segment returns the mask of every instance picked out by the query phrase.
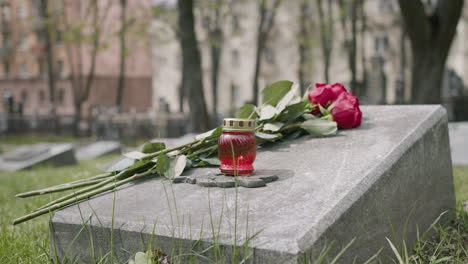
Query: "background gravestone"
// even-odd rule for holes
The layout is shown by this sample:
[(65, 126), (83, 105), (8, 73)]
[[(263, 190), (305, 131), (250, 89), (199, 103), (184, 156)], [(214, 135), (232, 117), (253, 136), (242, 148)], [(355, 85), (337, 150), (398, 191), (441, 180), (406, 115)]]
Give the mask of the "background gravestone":
[(468, 122), (454, 122), (449, 124), (450, 142), (452, 154), (452, 160), (454, 165), (459, 166), (468, 166)]
[(104, 155), (109, 154), (119, 153), (121, 150), (121, 144), (117, 141), (96, 141), (98, 142), (94, 142), (82, 147), (79, 147), (76, 151), (76, 156), (77, 160), (90, 160)]
[[(261, 188), (207, 188), (192, 184), (175, 184), (155, 177), (151, 177), (122, 186), (115, 194), (108, 193), (56, 212), (51, 221), (52, 249), (61, 259), (70, 248), (66, 258), (90, 262), (90, 240), (96, 252), (109, 252), (112, 233), (114, 253), (124, 261), (137, 251), (144, 251), (153, 231), (155, 235), (153, 245), (170, 255), (174, 247), (190, 248), (198, 240), (202, 241), (201, 246), (209, 246), (212, 239), (212, 227), (219, 231), (218, 242), (229, 249), (235, 238), (239, 246), (248, 237), (258, 233), (249, 243), (255, 263), (296, 263), (303, 254), (320, 251), (326, 242), (335, 241), (332, 255), (354, 238), (355, 242), (344, 255), (341, 263), (351, 263), (355, 256), (358, 264), (376, 253), (382, 247), (386, 248), (381, 256), (391, 256), (386, 237), (393, 238), (391, 223), (400, 242), (403, 238), (409, 247), (415, 242), (418, 230), (422, 233), (442, 212), (454, 208), (455, 202), (446, 112), (441, 106), (362, 106), (364, 119), (361, 128), (341, 131), (335, 137), (315, 138), (306, 136), (298, 139), (260, 148), (255, 165), (257, 170), (271, 170), (279, 179)], [(187, 171), (188, 175), (209, 173), (217, 169), (204, 168)], [(445, 215), (445, 220), (453, 216), (450, 212)], [(83, 223), (89, 219), (83, 230)]]
[(34, 166), (47, 163), (56, 166), (68, 165), (75, 164), (76, 162), (75, 156), (72, 144), (64, 143), (41, 143), (27, 146), (22, 146), (10, 152), (4, 154), (0, 156), (0, 170), (9, 171), (16, 171), (24, 169), (28, 169)]

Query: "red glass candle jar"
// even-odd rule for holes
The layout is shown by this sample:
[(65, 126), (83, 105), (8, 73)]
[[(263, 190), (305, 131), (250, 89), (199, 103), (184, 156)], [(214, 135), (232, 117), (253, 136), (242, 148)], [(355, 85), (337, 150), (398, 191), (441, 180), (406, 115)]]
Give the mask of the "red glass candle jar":
[(220, 163), (221, 161), (220, 169), (223, 174), (230, 175), (243, 175), (252, 173), (254, 169), (253, 166), (256, 156), (256, 151), (257, 147), (254, 133), (255, 127), (255, 120), (251, 119), (244, 119), (226, 118), (223, 122), (223, 132), (218, 141), (218, 152)]

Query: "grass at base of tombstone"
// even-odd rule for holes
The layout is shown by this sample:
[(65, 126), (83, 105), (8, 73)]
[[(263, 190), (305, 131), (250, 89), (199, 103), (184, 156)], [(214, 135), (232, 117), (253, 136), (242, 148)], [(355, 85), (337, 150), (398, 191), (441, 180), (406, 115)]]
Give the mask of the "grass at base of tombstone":
[(60, 167), (43, 166), (36, 169), (17, 172), (0, 172), (0, 263), (48, 263), (49, 246), (48, 227), (49, 216), (44, 216), (16, 227), (11, 225), (12, 220), (31, 211), (47, 202), (51, 199), (61, 197), (61, 193), (34, 197), (33, 199), (22, 199), (14, 197), (17, 193), (58, 184), (69, 181), (91, 176), (101, 172), (99, 168), (116, 158), (116, 154), (102, 157), (98, 159), (83, 162), (77, 165)]
[[(94, 160), (84, 162), (78, 165), (57, 168), (49, 167), (42, 167), (32, 170), (12, 173), (6, 172), (0, 173), (0, 263), (49, 263), (49, 256), (48, 217), (44, 216), (14, 227), (10, 224), (13, 219), (30, 211), (47, 201), (60, 195), (40, 196), (33, 199), (20, 199), (15, 197), (16, 193), (58, 184), (67, 181), (90, 176), (99, 172), (100, 165), (108, 163), (117, 156), (113, 155), (104, 157)], [(435, 254), (440, 254), (435, 259), (444, 257), (446, 253), (454, 256), (452, 263), (464, 263), (455, 261), (458, 253), (468, 252), (467, 244), (468, 240), (468, 214), (459, 210), (457, 220), (447, 227), (437, 227), (436, 232), (421, 242), (411, 257), (413, 261), (406, 263), (425, 263)], [(459, 205), (463, 201), (468, 200), (468, 167), (454, 167), (455, 188)], [(416, 258), (420, 262), (415, 262)]]

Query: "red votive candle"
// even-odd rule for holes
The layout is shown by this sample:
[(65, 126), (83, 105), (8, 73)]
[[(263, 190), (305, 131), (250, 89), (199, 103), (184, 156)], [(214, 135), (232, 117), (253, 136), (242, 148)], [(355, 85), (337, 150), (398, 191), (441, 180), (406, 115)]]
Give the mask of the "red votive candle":
[(223, 131), (218, 141), (218, 152), (220, 163), (221, 161), (220, 169), (223, 174), (230, 175), (243, 175), (252, 173), (254, 169), (253, 164), (255, 160), (257, 147), (254, 133), (255, 127), (255, 120), (251, 119), (247, 119), (225, 118), (223, 122)]

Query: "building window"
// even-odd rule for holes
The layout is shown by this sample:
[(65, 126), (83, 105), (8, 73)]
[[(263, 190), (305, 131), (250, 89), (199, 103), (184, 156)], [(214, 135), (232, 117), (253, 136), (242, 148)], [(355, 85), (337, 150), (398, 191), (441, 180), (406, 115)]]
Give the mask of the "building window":
[(203, 28), (208, 29), (209, 29), (210, 25), (210, 18), (209, 16), (205, 16), (203, 19), (202, 24)]
[(387, 50), (389, 45), (388, 40), (389, 39), (385, 36), (379, 36), (375, 38), (375, 52), (378, 54), (384, 54)]
[(233, 14), (232, 17), (232, 27), (234, 32), (238, 32), (240, 29), (240, 25), (239, 16), (235, 14)]
[(20, 76), (23, 77), (28, 77), (29, 72), (28, 71), (28, 67), (26, 62), (23, 62), (20, 66)]
[(59, 89), (58, 91), (57, 100), (58, 104), (62, 105), (64, 103), (65, 93), (63, 89)]
[(25, 19), (29, 16), (28, 15), (27, 5), (23, 3), (18, 6), (18, 14), (19, 18), (24, 19)]
[(38, 61), (39, 77), (40, 77), (44, 76), (46, 72), (45, 69), (45, 64), (43, 59), (39, 59)]
[(25, 51), (28, 49), (28, 39), (26, 35), (22, 35), (20, 38), (19, 46), (20, 50)]
[(57, 62), (57, 66), (56, 73), (58, 78), (61, 78), (63, 75), (63, 70), (64, 64), (63, 60), (58, 60)]
[(4, 5), (3, 7), (2, 5), (2, 17), (3, 21), (9, 21), (10, 19), (10, 7), (8, 5)]
[(232, 53), (232, 67), (236, 67), (235, 68), (239, 67), (240, 63), (239, 55), (239, 51), (237, 50), (233, 50)]
[(39, 102), (40, 104), (44, 104), (46, 100), (45, 92), (41, 90), (39, 92)]
[(10, 73), (10, 66), (8, 62), (4, 62), (4, 66), (3, 64), (4, 70), (4, 76), (8, 78)]
[(61, 30), (57, 30), (56, 33), (56, 43), (58, 44), (62, 44), (63, 42), (63, 34)]
[(23, 90), (21, 93), (21, 100), (24, 105), (26, 103), (28, 98), (28, 95), (26, 91), (27, 90)]

